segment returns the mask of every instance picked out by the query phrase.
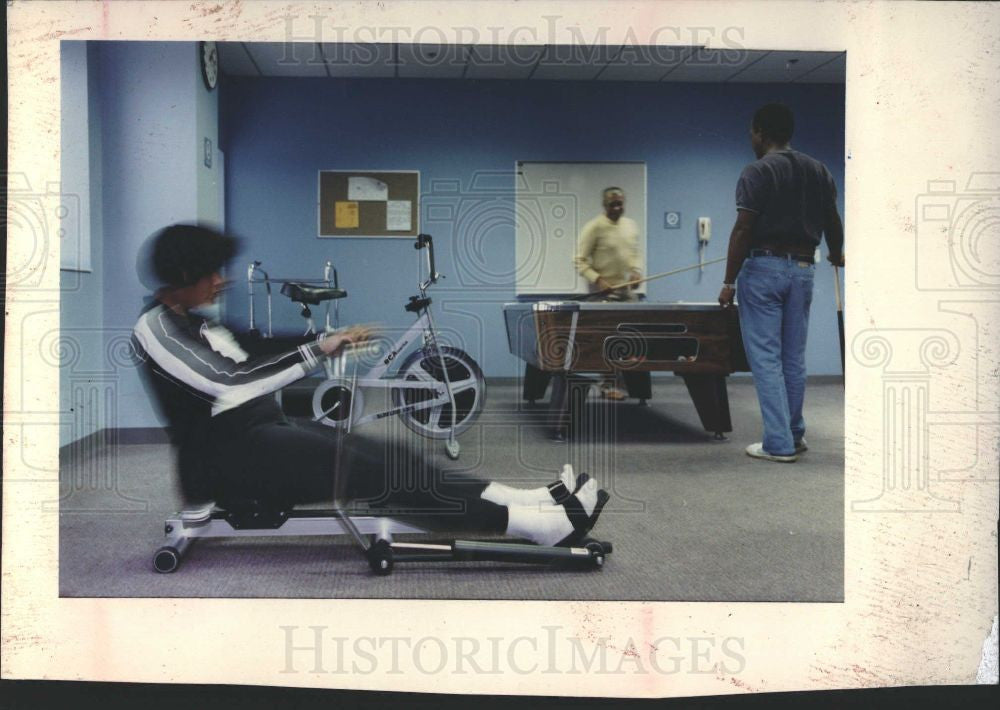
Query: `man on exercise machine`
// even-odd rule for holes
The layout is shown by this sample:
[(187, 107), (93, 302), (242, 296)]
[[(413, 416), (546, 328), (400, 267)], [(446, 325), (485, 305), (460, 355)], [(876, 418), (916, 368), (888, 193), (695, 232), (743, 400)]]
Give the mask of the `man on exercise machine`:
[[(361, 325), (301, 340), (297, 346), (280, 353), (254, 353), (252, 341), (241, 339), (203, 312), (215, 304), (225, 283), (219, 272), (238, 250), (236, 238), (199, 225), (172, 225), (152, 237), (152, 269), (162, 286), (133, 329), (133, 347), (148, 373), (178, 454), (182, 493), (190, 500), (213, 500), (228, 508), (248, 501), (275, 509), (334, 498), (334, 466), (339, 446), (326, 427), (297, 424), (287, 419), (271, 394), (319, 368), (323, 357), (339, 354), (345, 346), (369, 341), (372, 329)], [(405, 488), (400, 483), (413, 477), (391, 469), (384, 444), (353, 434), (346, 441), (339, 495), (348, 500), (376, 501), (378, 505), (401, 509), (419, 525), (432, 529), (506, 534), (542, 545), (573, 545), (586, 536), (610, 496), (584, 474), (575, 478), (571, 468), (565, 466), (558, 482), (535, 489), (517, 489), (493, 482), (450, 475), (446, 482), (433, 465), (410, 449), (391, 459), (408, 473), (418, 472), (423, 485)]]

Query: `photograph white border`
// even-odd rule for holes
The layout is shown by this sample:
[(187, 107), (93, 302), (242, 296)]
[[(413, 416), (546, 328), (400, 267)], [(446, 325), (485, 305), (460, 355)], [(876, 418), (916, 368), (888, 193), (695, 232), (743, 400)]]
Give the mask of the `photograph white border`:
[[(443, 22), (422, 41), (453, 36), (454, 28), (470, 28), (489, 38), (498, 26), (511, 41), (565, 44), (600, 33), (602, 43), (690, 44), (693, 32), (709, 47), (730, 27), (746, 49), (847, 51), (845, 192), (853, 196), (845, 209), (848, 370), (846, 387), (845, 602), (841, 604), (369, 601), (352, 600), (60, 599), (58, 595), (58, 515), (44, 504), (58, 499), (58, 371), (36, 358), (38, 343), (27, 339), (21, 324), (31, 314), (58, 330), (59, 254), (55, 248), (41, 255), (31, 278), (7, 282), (4, 417), (2, 677), (271, 685), (441, 692), (646, 697), (975, 682), (986, 640), (997, 616), (997, 383), (997, 289), (924, 288), (908, 260), (921, 243), (914, 205), (929, 180), (953, 180), (957, 185), (1000, 166), (1000, 137), (995, 130), (1000, 55), (984, 52), (1000, 35), (996, 4), (779, 2), (441, 3), (437, 2), (329, 3), (14, 2), (8, 9), (9, 170), (35, 186), (59, 176), (59, 40), (162, 40), (285, 41), (290, 23), (318, 15), (337, 27), (423, 28)], [(502, 673), (455, 672), (453, 657), (447, 668), (393, 667), (381, 646), (373, 668), (286, 668), (286, 629), (321, 628), (322, 639), (502, 639)], [(886, 482), (899, 473), (890, 450), (910, 446), (910, 432), (893, 429), (884, 407), (890, 389), (904, 386), (914, 367), (931, 389), (933, 411), (957, 413), (959, 429), (944, 446), (961, 455), (974, 445), (981, 453), (974, 467), (954, 477), (922, 469), (923, 478), (958, 503), (954, 511), (919, 508), (926, 487), (897, 488), (885, 499)], [(547, 674), (546, 628), (556, 626), (590, 652), (606, 651), (617, 659), (607, 672), (566, 672), (577, 645), (563, 644), (551, 650), (564, 671)], [(700, 667), (690, 639), (739, 639), (740, 672)], [(941, 340), (938, 316), (944, 303), (960, 303), (978, 329), (974, 337)], [(649, 651), (682, 639), (687, 658), (679, 672), (656, 672), (648, 666)], [(30, 262), (38, 248), (34, 234), (10, 224), (8, 266)], [(46, 477), (24, 465), (24, 451), (45, 464)], [(976, 391), (977, 409), (970, 413), (962, 392)], [(952, 366), (971, 352), (976, 367)]]

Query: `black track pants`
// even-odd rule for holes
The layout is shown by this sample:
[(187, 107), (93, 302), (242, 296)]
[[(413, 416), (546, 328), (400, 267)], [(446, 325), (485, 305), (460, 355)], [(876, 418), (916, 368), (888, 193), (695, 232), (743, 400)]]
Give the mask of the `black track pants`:
[[(481, 499), (481, 494), (488, 482), (470, 477), (443, 472), (417, 450), (401, 442), (388, 443), (351, 433), (343, 439), (344, 449), (341, 461), (341, 499), (353, 501), (354, 510), (369, 509), (378, 514), (404, 519), (427, 529), (503, 533), (507, 525), (507, 508)], [(280, 422), (253, 426), (219, 447), (214, 466), (215, 496), (220, 505), (229, 506), (238, 501), (253, 500), (268, 506), (285, 507), (300, 503), (330, 501), (333, 497), (338, 435), (331, 428)]]

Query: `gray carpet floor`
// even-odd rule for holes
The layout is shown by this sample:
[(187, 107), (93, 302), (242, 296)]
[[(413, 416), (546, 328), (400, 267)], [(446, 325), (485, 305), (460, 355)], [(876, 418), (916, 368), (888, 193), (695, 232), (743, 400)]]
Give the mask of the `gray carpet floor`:
[[(657, 378), (648, 408), (631, 402), (610, 404), (593, 397), (588, 401), (586, 425), (570, 442), (554, 443), (544, 423), (544, 406), (527, 407), (514, 384), (491, 385), (483, 417), (462, 438), (461, 460), (448, 462), (436, 441), (432, 450), (445, 468), (515, 485), (538, 486), (553, 480), (565, 461), (599, 479), (612, 497), (592, 535), (615, 546), (602, 571), (577, 571), (492, 563), (446, 563), (399, 565), (390, 577), (376, 577), (347, 539), (310, 538), (205, 540), (194, 545), (175, 574), (161, 575), (151, 570), (151, 555), (162, 542), (164, 519), (180, 507), (173, 485), (173, 456), (168, 444), (120, 445), (75, 456), (62, 464), (60, 514), (60, 594), (71, 597), (243, 597), (733, 601), (797, 601), (834, 602), (843, 600), (844, 523), (843, 389), (840, 383), (811, 383), (806, 396), (809, 450), (795, 465), (750, 460), (742, 449), (759, 438), (760, 419), (754, 389), (748, 379), (731, 379), (729, 391), (734, 431), (721, 443), (702, 430), (695, 409), (680, 379)], [(393, 419), (382, 427), (366, 427), (366, 434), (384, 437), (413, 437)]]

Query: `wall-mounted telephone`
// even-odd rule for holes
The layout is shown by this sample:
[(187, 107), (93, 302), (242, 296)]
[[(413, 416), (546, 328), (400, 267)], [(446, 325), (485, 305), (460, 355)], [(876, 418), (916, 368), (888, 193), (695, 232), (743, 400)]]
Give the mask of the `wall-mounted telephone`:
[(698, 220), (698, 238), (701, 243), (706, 243), (710, 240), (711, 234), (711, 219), (707, 217), (700, 217)]
[(708, 217), (699, 217), (697, 221), (697, 233), (699, 249), (699, 273), (703, 272), (704, 260), (704, 253), (711, 236), (711, 219)]

